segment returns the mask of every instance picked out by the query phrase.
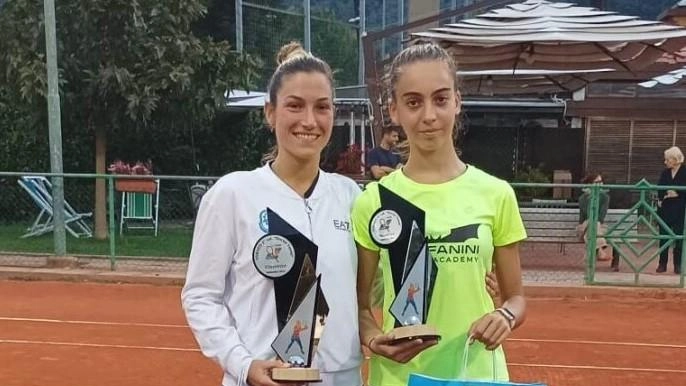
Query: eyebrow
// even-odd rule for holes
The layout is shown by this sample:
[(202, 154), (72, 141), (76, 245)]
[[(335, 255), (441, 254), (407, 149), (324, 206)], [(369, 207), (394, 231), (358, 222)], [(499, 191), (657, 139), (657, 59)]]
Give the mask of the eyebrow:
[[(434, 95), (445, 92), (450, 92), (451, 90), (450, 86), (433, 91), (431, 95)], [(403, 98), (408, 97), (417, 96), (421, 96), (422, 94), (418, 92), (411, 91), (402, 95)]]
[[(295, 99), (299, 101), (304, 101), (304, 98), (294, 95), (287, 95), (284, 99), (292, 98)], [(332, 98), (328, 96), (326, 97), (322, 97), (317, 99), (316, 102), (329, 101), (331, 101)]]

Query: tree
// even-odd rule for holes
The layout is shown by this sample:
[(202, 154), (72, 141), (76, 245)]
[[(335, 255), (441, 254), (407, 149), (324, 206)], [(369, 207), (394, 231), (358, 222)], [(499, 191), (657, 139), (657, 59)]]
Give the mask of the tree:
[[(95, 146), (95, 172), (105, 174), (107, 135), (126, 136), (143, 136), (146, 131), (163, 127), (171, 133), (185, 132), (195, 126), (208, 126), (224, 102), (224, 92), (236, 88), (248, 88), (256, 73), (258, 65), (251, 57), (232, 52), (227, 42), (216, 42), (208, 37), (201, 38), (194, 35), (190, 27), (207, 13), (204, 2), (197, 0), (98, 0), (82, 1), (70, 0), (56, 3), (58, 54), (63, 125), (65, 142), (72, 138), (94, 137)], [(15, 0), (4, 5), (0, 18), (0, 53), (0, 87), (8, 90), (5, 100), (16, 101), (17, 107), (8, 111), (45, 111), (46, 77), (42, 0)], [(99, 179), (95, 191), (95, 233), (98, 238), (106, 238), (105, 205), (105, 183)], [(41, 119), (45, 127), (47, 121), (43, 115)]]

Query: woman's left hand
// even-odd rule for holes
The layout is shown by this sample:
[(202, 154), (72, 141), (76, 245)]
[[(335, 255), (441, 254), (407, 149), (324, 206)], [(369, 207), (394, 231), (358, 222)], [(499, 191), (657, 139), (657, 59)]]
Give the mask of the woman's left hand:
[(509, 323), (506, 318), (497, 311), (494, 311), (481, 317), (472, 324), (469, 330), (469, 336), (471, 336), (473, 340), (477, 340), (481, 342), (485, 345), (487, 350), (493, 350), (500, 346), (510, 334), (512, 330)]

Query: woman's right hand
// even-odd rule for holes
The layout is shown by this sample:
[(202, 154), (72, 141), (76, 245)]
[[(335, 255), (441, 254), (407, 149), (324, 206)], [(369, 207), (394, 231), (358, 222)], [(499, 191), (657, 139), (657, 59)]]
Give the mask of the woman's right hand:
[(289, 365), (278, 360), (253, 360), (249, 367), (247, 379), (248, 386), (280, 386), (284, 384), (276, 382), (271, 378), (272, 368), (289, 367)]
[(426, 349), (437, 344), (439, 342), (435, 339), (426, 340), (418, 339), (397, 342), (392, 334), (388, 334), (378, 335), (371, 339), (368, 346), (371, 351), (377, 354), (400, 363), (406, 363)]

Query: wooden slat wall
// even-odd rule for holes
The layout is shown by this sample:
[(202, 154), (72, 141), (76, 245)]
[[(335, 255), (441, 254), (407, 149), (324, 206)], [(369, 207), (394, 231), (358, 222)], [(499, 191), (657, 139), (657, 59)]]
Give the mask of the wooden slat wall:
[(586, 171), (597, 171), (603, 173), (607, 182), (620, 183), (627, 183), (628, 175), (628, 164), (630, 145), (630, 134), (631, 120), (617, 120), (597, 118), (590, 118), (587, 122), (588, 126), (587, 133), (587, 138)]
[(606, 181), (616, 183), (629, 183), (633, 184), (644, 178), (651, 182), (656, 183), (663, 168), (663, 151), (674, 145), (678, 146), (686, 153), (686, 121), (660, 120), (622, 120), (602, 118), (588, 118), (587, 138), (586, 171), (601, 171), (605, 176)]
[(675, 121), (634, 121), (633, 130), (631, 160), (629, 174), (629, 182), (634, 183), (639, 181), (644, 178), (650, 182), (657, 183), (660, 173), (664, 167), (663, 160), (663, 154), (665, 150), (673, 145)]
[(679, 148), (683, 151), (681, 152), (686, 152), (686, 121), (677, 121), (676, 138), (676, 146), (681, 147)]

